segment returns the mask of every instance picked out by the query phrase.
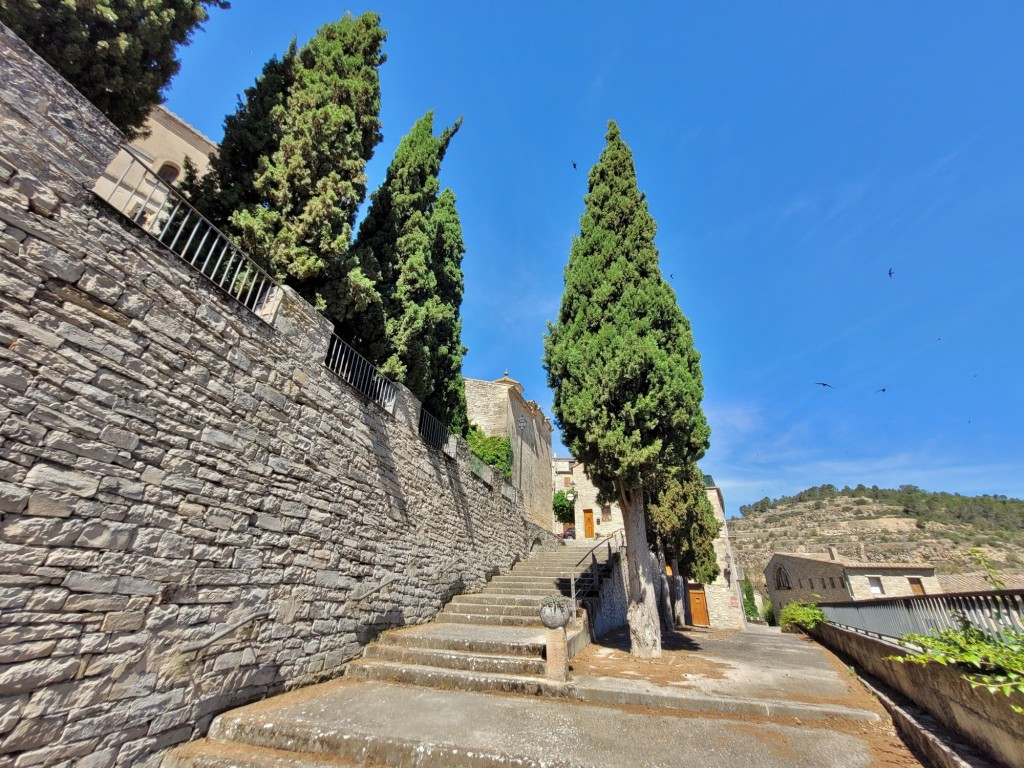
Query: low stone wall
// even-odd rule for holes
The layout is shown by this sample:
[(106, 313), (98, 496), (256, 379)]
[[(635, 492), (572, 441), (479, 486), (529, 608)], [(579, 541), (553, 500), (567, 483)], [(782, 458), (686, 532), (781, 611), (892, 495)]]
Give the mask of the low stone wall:
[(944, 725), (965, 737), (985, 753), (1001, 763), (1014, 768), (1024, 768), (1024, 718), (1012, 710), (1006, 697), (971, 688), (956, 669), (935, 664), (925, 666), (884, 660), (887, 656), (908, 654), (906, 650), (887, 642), (823, 623), (810, 632), (817, 641), (851, 659), (869, 673), (902, 693)]
[(274, 692), (337, 676), (364, 645), (385, 628), (429, 620), (455, 592), (474, 589), (538, 545), (554, 546), (554, 536), (525, 520), (522, 509), (473, 475), (464, 441), (453, 461), (417, 436), (418, 402), (401, 388), (393, 416), (362, 397), (323, 366), (330, 326), (288, 290), (272, 327), (259, 320), (88, 192), (124, 137), (0, 24), (0, 766), (155, 766), (160, 750), (202, 734), (215, 714)]
[(598, 639), (615, 630), (627, 625), (627, 617), (628, 597), (626, 588), (627, 578), (624, 561), (619, 553), (614, 553), (611, 558), (612, 572), (600, 580), (599, 596), (586, 601), (587, 612), (590, 619), (591, 638)]

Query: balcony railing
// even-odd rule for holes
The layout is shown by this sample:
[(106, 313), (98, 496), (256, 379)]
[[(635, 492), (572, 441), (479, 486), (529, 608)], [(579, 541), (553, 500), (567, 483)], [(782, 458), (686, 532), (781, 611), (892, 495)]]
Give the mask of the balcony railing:
[(989, 634), (1001, 636), (1008, 630), (1024, 631), (1024, 590), (1001, 590), (995, 591), (889, 598), (866, 600), (850, 603), (825, 603), (819, 605), (830, 623), (844, 628), (894, 641), (908, 634), (928, 635), (936, 631), (959, 628), (958, 616), (962, 616), (976, 626)]
[(274, 279), (192, 206), (181, 193), (150, 170), (144, 161), (127, 148), (122, 148), (93, 187), (93, 192), (152, 237), (200, 272), (219, 288), (269, 324), (273, 323), (280, 299), (280, 286)]
[(326, 367), (348, 383), (363, 395), (377, 403), (388, 413), (393, 413), (396, 397), (396, 385), (385, 377), (368, 361), (336, 335), (332, 335), (325, 363)]
[(419, 422), (419, 434), (425, 442), (439, 449), (450, 458), (456, 458), (456, 439), (442, 423), (434, 416), (421, 408)]

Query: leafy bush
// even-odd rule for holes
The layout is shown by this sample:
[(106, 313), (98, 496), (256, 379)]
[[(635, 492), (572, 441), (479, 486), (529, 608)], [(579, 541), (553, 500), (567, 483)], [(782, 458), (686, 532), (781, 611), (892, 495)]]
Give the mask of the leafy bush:
[(771, 602), (766, 602), (763, 607), (761, 613), (762, 618), (769, 626), (776, 626), (776, 618), (773, 606)]
[(560, 490), (553, 496), (552, 507), (554, 515), (557, 521), (561, 523), (575, 523), (575, 507), (574, 502), (569, 500), (564, 490)]
[(780, 612), (779, 623), (784, 629), (796, 627), (806, 630), (826, 621), (825, 615), (816, 604), (794, 601), (785, 605)]
[[(1024, 697), (1024, 633), (1008, 628), (1003, 636), (992, 635), (972, 624), (961, 614), (955, 614), (961, 627), (939, 631), (930, 635), (909, 634), (900, 639), (901, 646), (915, 646), (924, 650), (920, 653), (904, 656), (891, 656), (886, 658), (893, 661), (923, 665), (934, 662), (962, 670), (961, 676), (974, 688), (984, 688), (990, 693)], [(1024, 715), (1024, 706), (1011, 703), (1012, 710)]]
[(510, 440), (506, 437), (496, 436), (488, 436), (475, 424), (470, 427), (467, 438), (471, 451), (479, 458), (487, 464), (502, 473), (506, 480), (511, 480), (513, 452)]

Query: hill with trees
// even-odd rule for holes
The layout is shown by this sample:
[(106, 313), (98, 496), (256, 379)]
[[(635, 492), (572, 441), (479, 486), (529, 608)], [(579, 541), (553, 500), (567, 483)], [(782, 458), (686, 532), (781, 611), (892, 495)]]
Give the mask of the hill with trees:
[(909, 484), (892, 489), (861, 485), (841, 488), (826, 484), (776, 499), (767, 498), (739, 508), (743, 517), (728, 521), (735, 555), (755, 584), (762, 581), (763, 569), (774, 552), (824, 553), (832, 545), (846, 559), (877, 563), (919, 561), (935, 564), (938, 574), (966, 573), (978, 570), (970, 549), (979, 550), (996, 569), (1009, 574), (1024, 569), (1024, 500), (997, 495), (965, 496), (956, 493), (930, 492)]

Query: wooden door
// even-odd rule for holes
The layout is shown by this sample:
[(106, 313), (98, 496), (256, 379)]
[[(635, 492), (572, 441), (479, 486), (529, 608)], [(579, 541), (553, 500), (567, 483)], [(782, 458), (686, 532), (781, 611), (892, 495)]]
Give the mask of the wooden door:
[(921, 578), (916, 578), (910, 577), (908, 579), (913, 595), (925, 595), (925, 590), (922, 583)]
[(584, 509), (584, 537), (589, 539), (594, 537), (595, 532), (594, 521), (594, 514), (592, 509)]
[(696, 585), (690, 584), (688, 588), (689, 603), (692, 623), (697, 626), (710, 626), (710, 621), (707, 604), (706, 596), (702, 585)]

